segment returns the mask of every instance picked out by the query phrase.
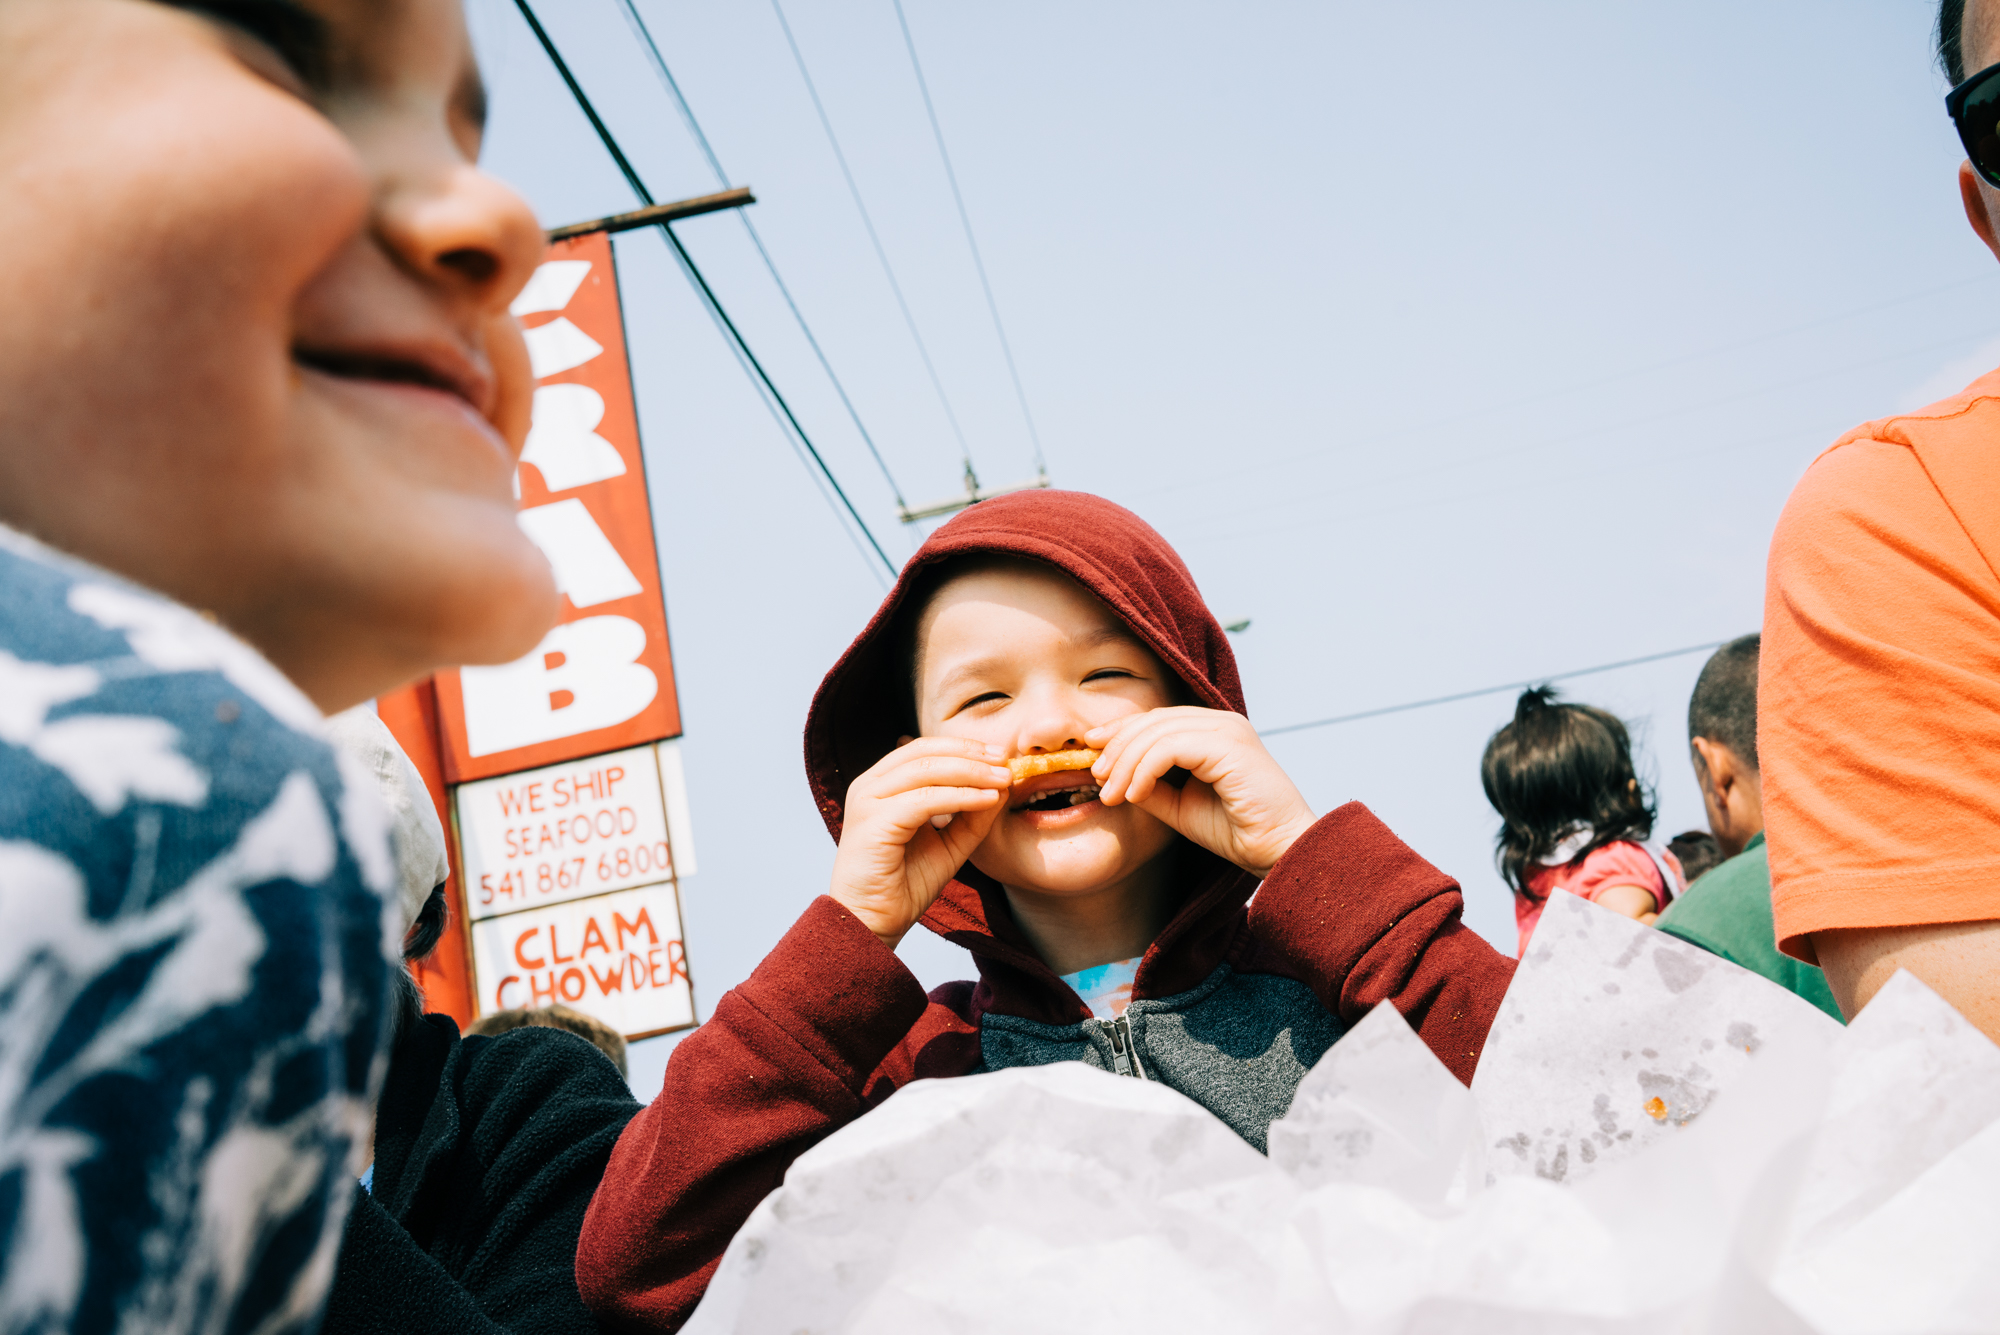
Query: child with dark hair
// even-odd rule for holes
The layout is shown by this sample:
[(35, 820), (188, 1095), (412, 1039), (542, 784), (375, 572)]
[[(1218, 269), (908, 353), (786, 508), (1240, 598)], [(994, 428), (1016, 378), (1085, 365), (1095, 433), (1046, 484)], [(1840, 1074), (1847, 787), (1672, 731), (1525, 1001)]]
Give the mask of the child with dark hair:
[(1723, 853), (1715, 836), (1707, 830), (1689, 830), (1667, 841), (1667, 848), (1680, 863), (1683, 876), (1690, 887), (1705, 874), (1723, 861)]
[(1514, 893), (1520, 950), (1524, 953), (1550, 894), (1560, 889), (1649, 924), (1685, 885), (1680, 866), (1671, 851), (1649, 845), (1656, 813), (1650, 792), (1640, 783), (1633, 764), (1629, 734), (1621, 720), (1600, 708), (1557, 700), (1552, 687), (1527, 689), (1518, 699), (1514, 719), (1491, 737), (1482, 759), (1482, 781), (1487, 797), (1503, 820), (1495, 851), (1501, 873)]

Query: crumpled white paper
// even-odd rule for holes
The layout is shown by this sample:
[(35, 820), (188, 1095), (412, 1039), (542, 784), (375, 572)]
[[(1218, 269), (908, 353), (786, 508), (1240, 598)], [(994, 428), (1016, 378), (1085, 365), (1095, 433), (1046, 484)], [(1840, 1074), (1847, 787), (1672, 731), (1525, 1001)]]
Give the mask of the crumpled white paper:
[(1304, 1270), (1291, 1255), (1285, 1226), (1299, 1189), (1221, 1121), (1166, 1087), (1067, 1063), (950, 1080), (917, 1082), (801, 1157), (738, 1233), (687, 1331), (942, 1331), (1305, 1330), (1314, 1326), (1312, 1294), (1295, 1292)]
[(1499, 1174), (1522, 1172), (1560, 1181), (1636, 1153), (1693, 1121), (1767, 1044), (1821, 1053), (1840, 1033), (1841, 1025), (1798, 996), (1707, 951), (1561, 891), (1551, 897), (1488, 1037), (1472, 1087), (1493, 1144), (1492, 1169)]
[(1166, 1087), (1067, 1064), (915, 1084), (803, 1156), (734, 1238), (690, 1333), (1003, 1332), (1619, 1332), (1695, 1335), (1941, 1335), (2000, 1330), (2000, 1051), (1912, 976), (1900, 973), (1846, 1030), (1766, 980), (1594, 906), (1558, 894), (1504, 1003), (1471, 1091), (1456, 1082), (1391, 1006), (1378, 1007), (1307, 1074), (1263, 1158), (1198, 1105)]

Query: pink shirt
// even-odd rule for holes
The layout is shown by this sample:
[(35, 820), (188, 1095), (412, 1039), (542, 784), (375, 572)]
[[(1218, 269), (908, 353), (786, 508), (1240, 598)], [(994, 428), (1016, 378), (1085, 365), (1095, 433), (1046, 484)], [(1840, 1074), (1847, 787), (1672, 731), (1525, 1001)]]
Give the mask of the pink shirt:
[(1673, 853), (1661, 848), (1658, 855), (1670, 872), (1675, 883), (1669, 887), (1653, 854), (1637, 843), (1619, 840), (1599, 847), (1579, 861), (1535, 868), (1527, 880), (1533, 898), (1517, 893), (1515, 899), (1520, 954), (1524, 955), (1547, 898), (1557, 888), (1594, 902), (1607, 889), (1620, 885), (1637, 885), (1653, 892), (1656, 912), (1661, 911), (1684, 886), (1684, 876)]

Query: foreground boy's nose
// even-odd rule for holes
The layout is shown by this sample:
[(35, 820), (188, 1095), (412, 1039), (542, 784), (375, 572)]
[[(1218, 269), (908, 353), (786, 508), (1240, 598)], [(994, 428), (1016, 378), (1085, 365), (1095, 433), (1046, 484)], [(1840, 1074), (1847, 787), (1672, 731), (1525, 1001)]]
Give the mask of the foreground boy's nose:
[(480, 310), (497, 310), (513, 298), (532, 274), (546, 247), (545, 236), (531, 210), (513, 190), (470, 164), (457, 164), (392, 191), (379, 206), (377, 229), (399, 260), (428, 282), (465, 299)]

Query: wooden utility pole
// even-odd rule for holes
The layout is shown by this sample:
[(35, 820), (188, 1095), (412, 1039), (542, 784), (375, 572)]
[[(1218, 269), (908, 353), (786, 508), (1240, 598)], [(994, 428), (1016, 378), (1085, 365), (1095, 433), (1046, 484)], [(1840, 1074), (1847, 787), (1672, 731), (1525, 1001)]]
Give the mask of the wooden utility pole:
[(552, 229), (547, 234), (550, 241), (559, 241), (593, 232), (618, 232), (667, 223), (690, 217), (747, 206), (757, 202), (750, 187), (741, 187), (718, 193), (650, 206), (629, 212), (571, 224)]

